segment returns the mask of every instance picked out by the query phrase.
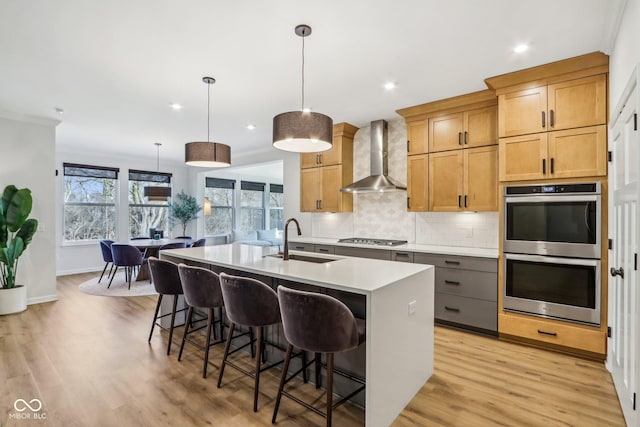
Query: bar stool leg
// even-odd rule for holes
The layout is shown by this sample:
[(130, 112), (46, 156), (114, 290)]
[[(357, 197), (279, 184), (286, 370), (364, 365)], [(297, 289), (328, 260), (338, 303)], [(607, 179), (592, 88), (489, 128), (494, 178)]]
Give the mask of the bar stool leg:
[(218, 315), (220, 322), (219, 329), (220, 327), (220, 338), (221, 340), (224, 339), (224, 327), (223, 316), (222, 307), (219, 307), (218, 310)]
[(227, 339), (224, 352), (223, 359), (221, 365), (217, 387), (217, 388), (221, 388), (221, 383), (223, 376), (224, 371), (227, 360), (230, 347), (235, 326), (235, 324), (231, 321), (229, 328)]
[(261, 355), (263, 350), (263, 327), (257, 327), (257, 354), (255, 366), (255, 372), (254, 395), (254, 402), (253, 411), (257, 412), (258, 401), (259, 387), (260, 374), (260, 370), (262, 359)]
[(193, 312), (193, 307), (189, 306), (187, 314), (186, 322), (181, 345), (178, 358), (178, 361), (181, 361), (182, 356), (185, 343), (191, 321)]
[(169, 331), (169, 337), (167, 349), (167, 355), (170, 355), (170, 349), (171, 349), (173, 333), (175, 321), (176, 309), (177, 309), (178, 295), (174, 295), (174, 296), (171, 319), (171, 323)]
[(333, 393), (333, 383), (334, 353), (327, 353), (327, 383), (326, 394), (327, 392), (326, 401), (327, 406), (326, 410), (327, 418), (327, 422), (326, 426), (331, 427), (332, 423), (332, 417), (333, 405), (332, 401)]
[(208, 359), (209, 355), (211, 336), (211, 332), (213, 320), (213, 309), (210, 307), (208, 315), (207, 334), (205, 348), (205, 353), (203, 373), (203, 378), (206, 378), (207, 374)]
[(151, 340), (155, 325), (157, 318), (163, 295), (159, 293), (159, 295), (155, 311), (154, 318), (152, 323), (151, 330), (149, 336), (148, 342), (152, 341)]
[(316, 389), (320, 389), (321, 386), (320, 382), (321, 378), (321, 354), (316, 352), (315, 355), (315, 383)]
[(293, 348), (293, 345), (289, 344), (287, 348), (285, 359), (280, 382), (272, 420), (272, 424), (275, 424), (280, 403), (287, 375)]
[(254, 358), (255, 356), (254, 339), (254, 335), (253, 328), (251, 327), (249, 327), (249, 338), (251, 343), (250, 346), (251, 357)]
[(308, 383), (308, 378), (307, 369), (306, 364), (307, 366), (307, 354), (305, 350), (301, 350), (302, 354), (302, 359), (303, 373), (302, 371), (303, 377), (303, 381), (304, 383)]

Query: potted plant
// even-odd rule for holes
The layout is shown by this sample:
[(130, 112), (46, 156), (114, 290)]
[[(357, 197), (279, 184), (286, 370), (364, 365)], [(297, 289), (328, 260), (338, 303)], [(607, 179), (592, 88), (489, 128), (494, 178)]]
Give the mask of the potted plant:
[(182, 236), (186, 235), (186, 230), (188, 223), (198, 217), (198, 213), (202, 210), (202, 206), (198, 205), (196, 198), (181, 191), (180, 193), (176, 195), (174, 201), (169, 204), (169, 217), (172, 225), (177, 222), (181, 224), (183, 229)]
[(16, 285), (16, 280), (18, 261), (30, 243), (37, 229), (38, 221), (32, 218), (28, 219), (32, 206), (32, 199), (31, 192), (28, 188), (18, 189), (13, 185), (9, 185), (4, 190), (0, 204), (0, 315), (20, 312), (26, 310), (26, 287), (22, 285)]

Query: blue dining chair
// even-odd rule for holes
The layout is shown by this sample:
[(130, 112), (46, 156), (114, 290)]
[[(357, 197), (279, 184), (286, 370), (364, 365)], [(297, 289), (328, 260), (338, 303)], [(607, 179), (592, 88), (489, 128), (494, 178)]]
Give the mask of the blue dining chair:
[(185, 242), (173, 242), (175, 243), (170, 243), (160, 246), (158, 250), (173, 249), (187, 248), (187, 243)]
[(124, 243), (113, 243), (111, 246), (113, 260), (113, 264), (116, 268), (110, 281), (108, 287), (109, 288), (116, 274), (119, 267), (125, 267), (125, 277), (128, 282), (128, 289), (130, 289), (134, 267), (140, 267), (147, 262), (140, 250), (134, 246)]
[(203, 238), (192, 243), (191, 247), (201, 247), (206, 246), (206, 238)]
[(108, 277), (109, 278), (113, 269), (113, 260), (112, 256), (111, 245), (115, 242), (112, 240), (104, 239), (99, 242), (102, 254), (103, 260), (105, 264), (104, 268), (98, 282), (99, 284), (106, 270), (110, 263), (111, 265), (109, 272)]

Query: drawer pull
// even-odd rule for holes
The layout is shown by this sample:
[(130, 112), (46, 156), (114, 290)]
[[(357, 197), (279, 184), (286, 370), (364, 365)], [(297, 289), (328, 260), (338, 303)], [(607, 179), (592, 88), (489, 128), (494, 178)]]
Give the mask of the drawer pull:
[(445, 260), (445, 264), (460, 265), (460, 262), (458, 261)]
[(318, 252), (323, 252), (328, 253), (329, 251), (328, 249), (320, 248), (319, 247)]
[(538, 333), (543, 335), (554, 336), (554, 337), (557, 336), (557, 333), (553, 332), (549, 332), (538, 329)]
[(409, 257), (409, 254), (407, 253), (396, 252), (396, 256), (401, 257)]
[(460, 311), (460, 309), (459, 308), (455, 308), (447, 306), (444, 307), (446, 311), (449, 311), (459, 313)]
[(459, 286), (460, 284), (460, 282), (459, 281), (455, 281), (445, 280), (444, 283), (450, 285), (454, 285)]
[(298, 250), (303, 250), (306, 248), (303, 246), (295, 246), (295, 249)]

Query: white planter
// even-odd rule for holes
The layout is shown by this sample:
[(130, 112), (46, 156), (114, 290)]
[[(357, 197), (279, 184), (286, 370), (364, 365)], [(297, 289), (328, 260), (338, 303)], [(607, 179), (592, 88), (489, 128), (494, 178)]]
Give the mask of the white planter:
[(26, 299), (26, 286), (17, 286), (13, 288), (0, 288), (0, 315), (3, 315), (22, 312), (27, 308)]

